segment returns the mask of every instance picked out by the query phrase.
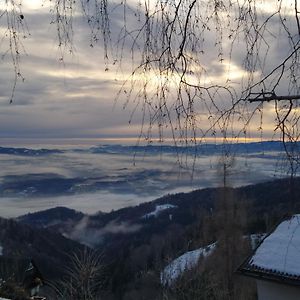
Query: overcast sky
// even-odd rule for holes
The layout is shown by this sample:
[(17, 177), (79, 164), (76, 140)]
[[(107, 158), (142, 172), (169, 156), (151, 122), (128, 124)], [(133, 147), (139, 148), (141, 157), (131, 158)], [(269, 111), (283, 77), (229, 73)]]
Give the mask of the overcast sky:
[[(21, 57), (20, 67), (25, 81), (18, 81), (12, 105), (9, 101), (13, 85), (14, 71), (8, 54), (1, 60), (0, 83), (0, 138), (103, 138), (138, 137), (141, 124), (140, 113), (136, 114), (129, 127), (129, 122), (134, 103), (130, 104), (124, 111), (122, 96), (119, 102), (115, 104), (114, 99), (122, 81), (122, 75), (110, 65), (107, 72), (101, 40), (95, 47), (90, 48), (90, 31), (79, 14), (74, 20), (74, 51), (72, 55), (64, 52), (64, 63), (60, 62), (61, 53), (58, 48), (56, 26), (50, 24), (51, 17), (47, 0), (23, 0), (23, 10), (30, 36), (22, 41), (26, 54)], [(211, 78), (217, 82), (223, 78), (228, 69), (225, 61), (223, 65), (216, 64), (215, 60), (205, 59), (206, 66), (210, 71)], [(233, 52), (234, 56), (231, 62), (231, 78), (237, 82), (241, 79), (242, 70), (239, 65), (242, 60), (242, 55), (236, 48)], [(275, 117), (272, 109), (265, 109), (265, 138), (271, 138), (273, 134), (273, 121)], [(268, 63), (278, 61), (282, 56), (284, 45), (278, 38), (276, 50), (268, 55)], [(113, 33), (118, 31), (119, 22), (117, 13), (112, 17), (111, 24)], [(6, 23), (2, 17), (0, 24), (2, 33), (4, 33)], [(253, 124), (253, 137), (260, 136), (257, 132), (257, 124)], [(3, 54), (7, 46), (4, 41), (1, 45), (0, 51)], [(123, 64), (126, 75), (126, 61)], [(267, 6), (265, 12), (271, 9)], [(40, 3), (44, 3), (43, 8)]]

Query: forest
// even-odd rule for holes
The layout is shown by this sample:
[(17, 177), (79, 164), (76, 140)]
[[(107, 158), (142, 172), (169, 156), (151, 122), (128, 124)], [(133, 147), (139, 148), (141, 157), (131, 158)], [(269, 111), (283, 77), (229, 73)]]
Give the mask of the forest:
[[(250, 235), (268, 233), (279, 222), (297, 210), (299, 203), (292, 200), (289, 178), (238, 188), (213, 188), (165, 196), (152, 202), (107, 213), (101, 213), (87, 217), (83, 214), (66, 208), (56, 208), (45, 211), (22, 216), (15, 220), (1, 219), (1, 242), (4, 247), (1, 262), (2, 271), (6, 268), (5, 255), (9, 253), (15, 257), (32, 257), (42, 275), (45, 282), (40, 291), (49, 299), (256, 299), (256, 287), (253, 280), (236, 273), (237, 268), (252, 253)], [(168, 284), (164, 284), (161, 277), (162, 271), (173, 260), (186, 252), (210, 245), (216, 242), (215, 250), (208, 256), (200, 257), (199, 262)], [(1, 287), (0, 296), (15, 299), (28, 299), (20, 284), (20, 278), (10, 277)], [(159, 205), (173, 206), (154, 217), (143, 218)], [(299, 180), (295, 179), (294, 195), (299, 199)], [(123, 232), (107, 229), (123, 226)], [(86, 287), (84, 296), (79, 287)], [(73, 232), (77, 225), (82, 231)]]

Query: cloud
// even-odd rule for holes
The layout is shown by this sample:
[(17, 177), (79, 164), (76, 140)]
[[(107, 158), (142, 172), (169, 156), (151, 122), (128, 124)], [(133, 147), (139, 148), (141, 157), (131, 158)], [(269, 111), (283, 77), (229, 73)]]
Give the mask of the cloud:
[[(63, 54), (58, 50), (57, 31), (56, 24), (51, 24), (51, 17), (47, 4), (39, 9), (36, 1), (25, 3), (24, 10), (27, 24), (31, 35), (26, 39), (22, 41), (27, 54), (22, 56), (20, 63), (22, 74), (25, 79), (24, 83), (19, 81), (15, 94), (13, 104), (9, 106), (9, 100), (13, 86), (14, 72), (9, 56), (2, 59), (0, 77), (0, 137), (33, 137), (37, 138), (84, 137), (137, 137), (140, 132), (143, 106), (139, 106), (131, 127), (127, 126), (133, 110), (138, 101), (129, 103), (125, 112), (121, 107), (126, 101), (126, 95), (121, 95), (120, 102), (115, 105), (114, 99), (121, 86), (122, 80), (130, 74), (131, 68), (131, 60), (128, 49), (132, 46), (130, 38), (124, 42), (122, 53), (123, 57), (122, 66), (111, 66), (109, 71), (105, 73), (106, 63), (104, 59), (103, 42), (101, 38), (94, 47), (90, 47), (91, 32), (86, 20), (77, 11), (73, 20), (74, 36), (73, 52), (70, 56), (66, 50)], [(200, 76), (204, 83), (214, 84), (223, 82), (230, 75), (231, 83), (238, 92), (241, 88), (240, 79), (245, 76), (243, 66), (245, 55), (246, 45), (244, 39), (237, 39), (233, 50), (224, 28), (224, 53), (231, 53), (231, 66), (227, 60), (221, 65), (217, 56), (219, 49), (215, 46), (216, 40), (213, 30), (205, 35), (203, 46), (204, 55), (199, 55), (200, 63), (204, 65), (205, 72)], [(270, 20), (270, 26), (265, 32), (265, 36), (272, 51), (267, 52), (265, 68), (266, 73), (282, 60), (288, 51), (286, 35), (280, 32), (281, 25), (277, 16)], [(122, 7), (111, 12), (110, 21), (112, 41), (115, 41), (122, 28)], [(201, 130), (205, 131), (210, 125), (205, 115), (207, 111), (200, 98), (195, 105), (199, 112), (199, 117), (195, 120), (201, 124)], [(265, 135), (271, 138), (274, 118), (274, 110), (267, 109), (265, 117), (266, 127)], [(134, 15), (136, 7), (133, 0), (132, 10), (128, 9), (127, 32), (143, 22), (136, 23)], [(220, 92), (220, 96), (215, 95), (215, 103), (219, 105), (230, 95)], [(259, 22), (263, 21), (271, 5), (263, 7), (258, 17)], [(287, 21), (292, 33), (296, 30), (290, 13), (287, 9)], [(283, 78), (282, 85), (277, 88), (279, 92), (286, 93), (288, 78)], [(268, 46), (262, 43), (259, 49), (262, 54), (266, 52)], [(172, 118), (177, 119), (174, 109), (170, 105)], [(137, 40), (137, 53), (143, 44), (139, 45), (141, 40)], [(198, 80), (201, 72), (198, 70), (194, 79)], [(113, 51), (118, 47), (114, 44), (110, 44)], [(159, 76), (155, 76), (158, 83), (163, 79)], [(256, 129), (252, 129), (253, 135), (258, 136)], [(165, 134), (170, 136), (170, 130), (166, 129)], [(64, 62), (59, 60), (64, 53)], [(121, 58), (111, 56), (112, 60)], [(255, 106), (249, 106), (249, 112)], [(261, 74), (254, 74), (258, 78)], [(256, 124), (258, 118), (252, 123)], [(247, 114), (246, 110), (242, 112)]]
[(89, 48), (89, 28), (80, 17), (75, 17), (73, 22), (77, 25), (74, 40), (76, 50), (72, 56), (65, 54), (65, 64), (59, 61), (60, 54), (57, 48), (55, 25), (50, 25), (51, 18), (48, 11), (44, 7), (41, 11), (31, 10), (26, 6), (26, 19), (31, 35), (23, 42), (27, 55), (22, 56), (20, 67), (25, 80), (24, 82), (19, 81), (15, 92), (13, 104), (8, 104), (13, 85), (14, 72), (8, 56), (2, 65), (2, 71), (0, 75), (0, 105), (2, 118), (0, 120), (0, 137), (77, 137), (89, 135), (89, 131), (97, 131), (96, 136), (106, 136), (105, 127), (111, 131), (113, 127), (128, 126), (128, 114), (124, 114), (120, 108), (113, 110), (115, 94), (120, 85), (115, 79), (114, 72), (104, 72), (105, 66), (101, 46)]
[(105, 235), (118, 234), (129, 234), (137, 232), (142, 229), (142, 225), (138, 224), (131, 224), (127, 222), (118, 222), (117, 220), (113, 220), (107, 223), (104, 227), (100, 228), (96, 226), (94, 227), (90, 217), (86, 216), (80, 220), (78, 224), (77, 223), (71, 231), (72, 232), (64, 233), (65, 236), (74, 240), (78, 241), (91, 247), (99, 246), (102, 242)]
[[(108, 212), (125, 207), (137, 205), (141, 203), (151, 201), (165, 194), (188, 191), (201, 188), (216, 187), (222, 185), (222, 179), (219, 153), (197, 152), (198, 156), (196, 162), (192, 156), (188, 157), (183, 156), (181, 165), (174, 160), (175, 153), (163, 153), (139, 152), (134, 159), (133, 153), (120, 146), (113, 147), (107, 146), (108, 153), (91, 153), (87, 149), (83, 151), (66, 151), (62, 153), (53, 153), (46, 156), (38, 156), (0, 155), (0, 187), (15, 188), (15, 194), (11, 189), (6, 196), (1, 197), (0, 215), (12, 217), (57, 206), (66, 206), (90, 214), (100, 211)], [(281, 155), (276, 149), (272, 151), (268, 148), (260, 148), (253, 151), (237, 152), (234, 158), (234, 166), (228, 180), (234, 187), (274, 179), (274, 176), (282, 177), (286, 175), (286, 161), (280, 161)], [(123, 223), (116, 220), (99, 233), (91, 231), (89, 240), (97, 239), (101, 240), (104, 233), (123, 232), (129, 232), (138, 229), (132, 224)], [(78, 235), (86, 227), (93, 228), (88, 218), (77, 229)], [(188, 169), (188, 165), (194, 167)]]

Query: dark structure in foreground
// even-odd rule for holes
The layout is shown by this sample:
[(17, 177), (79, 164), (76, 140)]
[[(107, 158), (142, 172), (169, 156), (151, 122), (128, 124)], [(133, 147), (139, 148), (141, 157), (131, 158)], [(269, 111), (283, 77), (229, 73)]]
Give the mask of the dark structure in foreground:
[(0, 256), (0, 297), (5, 297), (11, 299), (45, 299), (37, 296), (39, 292), (39, 288), (43, 285), (44, 281), (43, 277), (40, 271), (32, 259), (20, 258), (12, 258), (8, 257)]

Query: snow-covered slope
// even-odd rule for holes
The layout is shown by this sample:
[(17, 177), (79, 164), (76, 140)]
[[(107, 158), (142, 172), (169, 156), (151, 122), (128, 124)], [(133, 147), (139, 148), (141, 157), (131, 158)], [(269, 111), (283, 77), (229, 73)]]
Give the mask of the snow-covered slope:
[(174, 260), (168, 265), (165, 268), (161, 273), (161, 283), (164, 285), (169, 285), (173, 283), (184, 271), (189, 270), (196, 266), (200, 258), (209, 256), (214, 250), (216, 246), (216, 242), (205, 247), (201, 248), (191, 251), (185, 253), (179, 257)]
[[(168, 265), (165, 268), (161, 273), (161, 283), (164, 285), (169, 285), (171, 284), (186, 271), (191, 269), (196, 266), (200, 258), (209, 256), (215, 249), (217, 243), (213, 243), (205, 247), (184, 253), (184, 254), (174, 260)], [(265, 236), (265, 234), (254, 234), (245, 236), (243, 238), (247, 238), (251, 244), (252, 249), (256, 248), (256, 247)]]
[(147, 214), (146, 214), (141, 218), (145, 218), (156, 217), (161, 213), (166, 210), (174, 208), (177, 208), (177, 206), (169, 204), (164, 204), (162, 205), (156, 205), (156, 206), (155, 210)]

